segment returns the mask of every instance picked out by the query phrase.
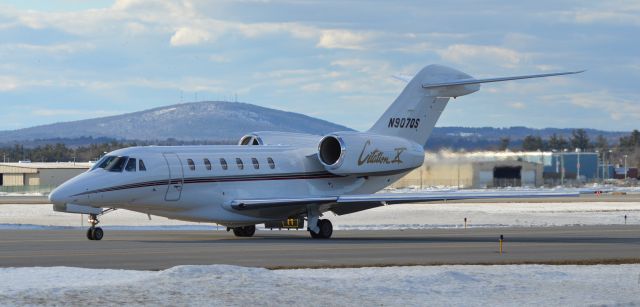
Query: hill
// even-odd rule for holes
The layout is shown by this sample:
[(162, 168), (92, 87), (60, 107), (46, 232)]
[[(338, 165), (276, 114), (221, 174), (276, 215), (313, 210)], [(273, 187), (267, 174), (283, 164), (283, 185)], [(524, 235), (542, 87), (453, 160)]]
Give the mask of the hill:
[(9, 131), (0, 131), (0, 143), (51, 143), (46, 140), (74, 143), (74, 140), (143, 140), (147, 141), (173, 139), (184, 141), (236, 141), (243, 135), (249, 132), (270, 130), (317, 134), (325, 134), (331, 132), (352, 129), (298, 113), (289, 112), (267, 108), (245, 103), (213, 101), (205, 101), (172, 105), (143, 111), (113, 116), (44, 125)]

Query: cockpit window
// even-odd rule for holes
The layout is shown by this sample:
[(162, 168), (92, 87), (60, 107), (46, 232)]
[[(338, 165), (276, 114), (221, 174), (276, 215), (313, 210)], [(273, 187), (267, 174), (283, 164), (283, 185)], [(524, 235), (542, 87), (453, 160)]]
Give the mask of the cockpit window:
[(142, 159), (140, 159), (139, 162), (139, 171), (146, 171), (146, 167)]
[(127, 156), (117, 156), (119, 157), (115, 157), (105, 166), (105, 170), (113, 172), (122, 172), (123, 169), (128, 158)]
[(135, 172), (136, 170), (136, 158), (129, 158), (129, 159), (126, 165), (125, 170), (129, 172)]
[(98, 168), (103, 168), (103, 169), (117, 156), (103, 156), (99, 161), (95, 163), (91, 170), (94, 170)]

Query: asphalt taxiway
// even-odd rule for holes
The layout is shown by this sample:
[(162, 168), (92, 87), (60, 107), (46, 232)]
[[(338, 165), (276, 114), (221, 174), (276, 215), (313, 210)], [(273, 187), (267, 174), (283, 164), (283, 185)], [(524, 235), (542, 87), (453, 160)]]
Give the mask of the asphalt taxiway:
[[(547, 263), (557, 264), (640, 263), (640, 225), (615, 225), (611, 226), (590, 226), (527, 228), (488, 228), (360, 231), (335, 231), (332, 240), (311, 240), (305, 231), (258, 231), (253, 238), (236, 238), (230, 233), (220, 231), (106, 230), (103, 241), (88, 241), (82, 229), (54, 230), (0, 230), (0, 267), (50, 266), (68, 266), (94, 268), (133, 269), (163, 269), (178, 265), (199, 264), (225, 264), (274, 268), (318, 267), (348, 267), (402, 265), (467, 264)], [(499, 235), (504, 235), (503, 254), (499, 253)]]

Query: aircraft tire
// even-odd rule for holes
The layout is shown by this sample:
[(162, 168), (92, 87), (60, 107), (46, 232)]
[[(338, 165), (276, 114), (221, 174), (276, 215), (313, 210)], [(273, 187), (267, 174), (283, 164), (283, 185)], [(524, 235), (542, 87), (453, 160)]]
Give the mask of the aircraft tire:
[(240, 237), (250, 237), (254, 235), (256, 230), (255, 225), (249, 225), (251, 226), (235, 227), (233, 228), (233, 232), (235, 236)]
[(332, 224), (329, 220), (323, 219), (322, 219), (318, 221), (319, 233), (316, 233), (310, 230), (309, 231), (310, 234), (312, 238), (317, 239), (328, 239), (331, 237), (333, 230)]
[(103, 230), (99, 227), (97, 227), (93, 229), (92, 234), (92, 239), (98, 241), (102, 239), (104, 234)]
[(319, 221), (318, 225), (320, 229), (319, 236), (323, 239), (328, 239), (332, 236), (333, 228), (331, 221), (326, 219), (323, 219)]
[(255, 225), (252, 225), (243, 227), (244, 229), (244, 233), (246, 237), (252, 237), (255, 233), (256, 229)]
[(90, 228), (88, 229), (87, 230), (86, 235), (88, 240), (94, 240), (93, 237), (92, 230), (94, 229)]

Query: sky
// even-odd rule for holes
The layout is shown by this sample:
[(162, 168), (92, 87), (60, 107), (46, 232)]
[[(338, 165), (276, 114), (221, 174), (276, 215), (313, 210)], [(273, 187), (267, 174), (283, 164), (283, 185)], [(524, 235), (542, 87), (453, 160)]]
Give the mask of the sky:
[(59, 0), (55, 1), (4, 0), (0, 9), (0, 130), (11, 130), (44, 124), (119, 114), (183, 102), (207, 100), (234, 100), (313, 116), (360, 130), (368, 129), (402, 90), (404, 84), (393, 75), (411, 76), (428, 64), (448, 65), (476, 77), (494, 77), (587, 69), (586, 73), (563, 77), (485, 84), (478, 93), (452, 100), (437, 126), (460, 126), (590, 128), (615, 131), (627, 131), (640, 128), (640, 1), (574, 1), (552, 0), (526, 1), (309, 1), (305, 0), (175, 1), (132, 0), (102, 1)]

